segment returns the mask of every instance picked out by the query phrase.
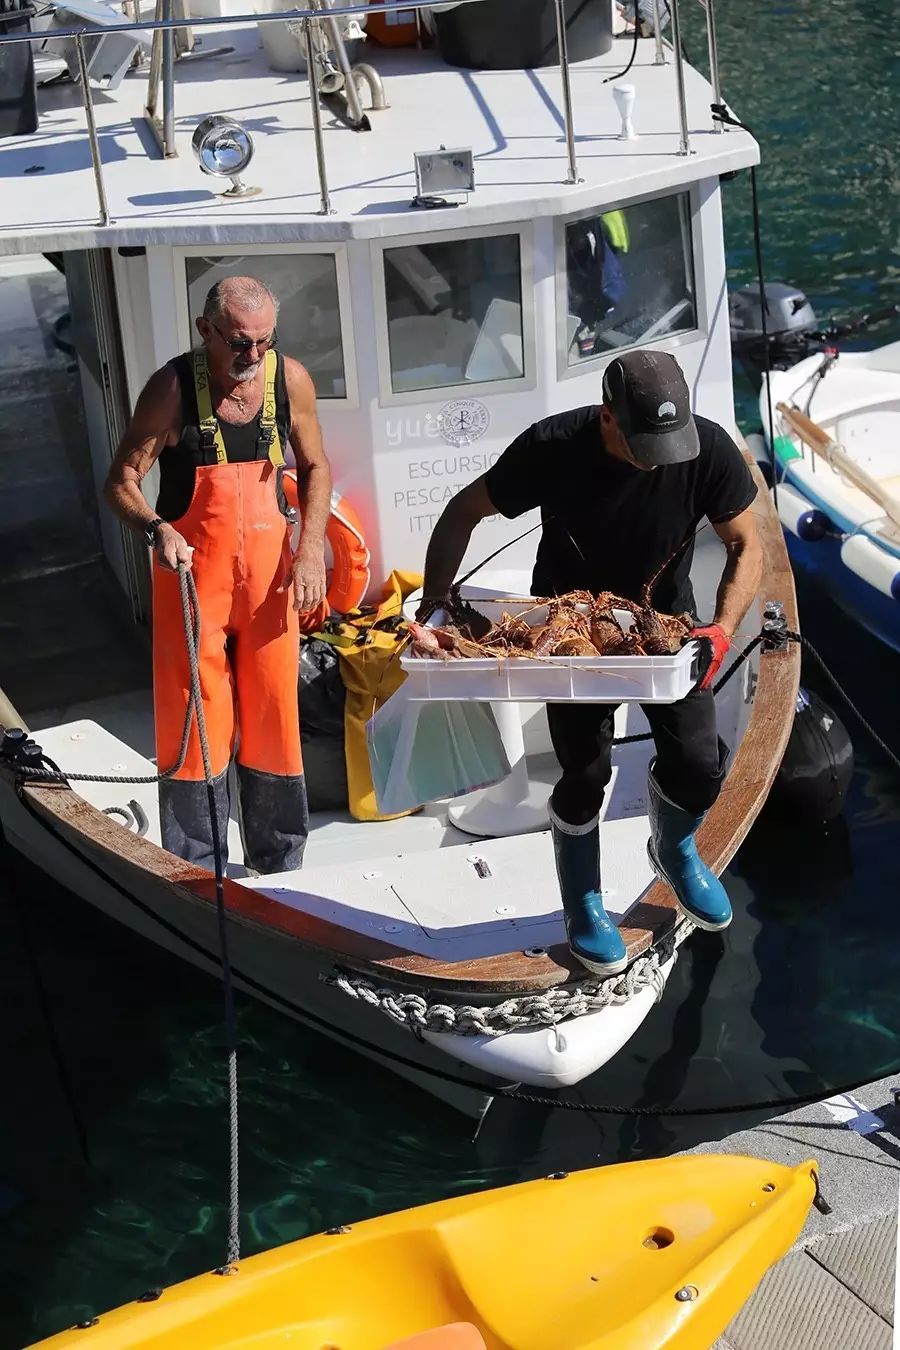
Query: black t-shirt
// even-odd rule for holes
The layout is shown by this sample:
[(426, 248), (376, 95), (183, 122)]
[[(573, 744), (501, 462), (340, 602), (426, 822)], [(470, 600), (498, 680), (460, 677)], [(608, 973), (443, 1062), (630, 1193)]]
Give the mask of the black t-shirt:
[(662, 568), (652, 592), (653, 607), (668, 613), (695, 612), (689, 575), (693, 553), (693, 534), (704, 517), (717, 524), (735, 517), (750, 505), (758, 492), (745, 460), (730, 436), (715, 422), (696, 416), (701, 454), (694, 460), (643, 471), (609, 455), (604, 449), (598, 405), (569, 410), (536, 423), (514, 441), (485, 475), (489, 497), (499, 513), (511, 519), (540, 506), (543, 524), (532, 585), (534, 595), (562, 594), (572, 589), (605, 590), (639, 601), (645, 585)]

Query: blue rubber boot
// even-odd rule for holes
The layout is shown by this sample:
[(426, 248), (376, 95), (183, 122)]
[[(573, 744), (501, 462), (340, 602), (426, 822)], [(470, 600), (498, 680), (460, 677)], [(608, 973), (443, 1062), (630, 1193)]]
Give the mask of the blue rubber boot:
[(561, 820), (550, 805), (549, 813), (560, 889), (563, 904), (568, 941), (573, 955), (592, 973), (602, 976), (614, 975), (625, 969), (628, 962), (625, 944), (617, 928), (606, 913), (600, 893), (600, 859), (599, 826), (597, 819), (577, 827)]
[(729, 898), (721, 882), (699, 856), (694, 837), (706, 813), (697, 814), (680, 807), (663, 794), (654, 776), (652, 763), (649, 774), (649, 818), (651, 833), (648, 852), (651, 864), (661, 879), (671, 887), (685, 916), (698, 927), (707, 931), (719, 931), (730, 926), (733, 915)]

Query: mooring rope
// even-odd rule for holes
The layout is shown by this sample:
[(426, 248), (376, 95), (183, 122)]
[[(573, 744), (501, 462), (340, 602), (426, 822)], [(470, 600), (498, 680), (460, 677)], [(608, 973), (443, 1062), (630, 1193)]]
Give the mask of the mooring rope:
[[(235, 1273), (240, 1256), (239, 1129), (236, 1020), (232, 972), (229, 955), (224, 886), (224, 864), (215, 791), (200, 684), (198, 649), (201, 625), (199, 605), (194, 578), (183, 563), (178, 568), (185, 633), (190, 670), (190, 693), (189, 710), (193, 708), (196, 719), (207, 793), (214, 861), (217, 921), (224, 1002), (225, 1045), (227, 1062), (229, 1188), (226, 1262), (215, 1273), (226, 1275)], [(182, 758), (186, 747), (187, 733), (182, 744)]]

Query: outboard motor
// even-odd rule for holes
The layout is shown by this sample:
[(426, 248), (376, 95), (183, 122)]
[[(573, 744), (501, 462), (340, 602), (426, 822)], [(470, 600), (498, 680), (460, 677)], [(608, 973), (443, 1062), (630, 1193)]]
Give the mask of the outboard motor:
[[(796, 287), (780, 282), (767, 282), (765, 286), (766, 308), (766, 329), (769, 345), (769, 364), (772, 369), (786, 369), (809, 354), (810, 343), (817, 335), (817, 317), (805, 294)], [(758, 391), (765, 366), (762, 303), (759, 284), (754, 283), (729, 294), (729, 313), (732, 348), (754, 387)]]

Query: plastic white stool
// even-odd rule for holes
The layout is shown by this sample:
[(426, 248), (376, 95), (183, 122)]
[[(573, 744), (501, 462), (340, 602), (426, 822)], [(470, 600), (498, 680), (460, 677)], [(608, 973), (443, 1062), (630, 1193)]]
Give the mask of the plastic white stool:
[[(448, 808), (448, 818), (456, 828), (478, 837), (500, 837), (546, 829), (549, 825), (548, 808), (551, 786), (543, 782), (530, 783), (526, 758), (520, 706), (514, 703), (501, 702), (490, 704), (512, 772), (501, 782), (457, 798)], [(530, 598), (529, 577), (518, 573), (484, 573), (477, 584), (463, 586), (461, 595), (473, 599), (500, 594), (512, 599)], [(418, 591), (407, 598), (403, 614), (412, 618), (422, 594)]]
[(456, 799), (448, 808), (449, 821), (457, 828), (478, 837), (501, 837), (545, 829), (549, 827), (548, 808), (551, 785), (542, 782), (532, 783), (529, 778), (519, 704), (502, 702), (490, 704), (511, 766), (511, 773), (499, 783)]

